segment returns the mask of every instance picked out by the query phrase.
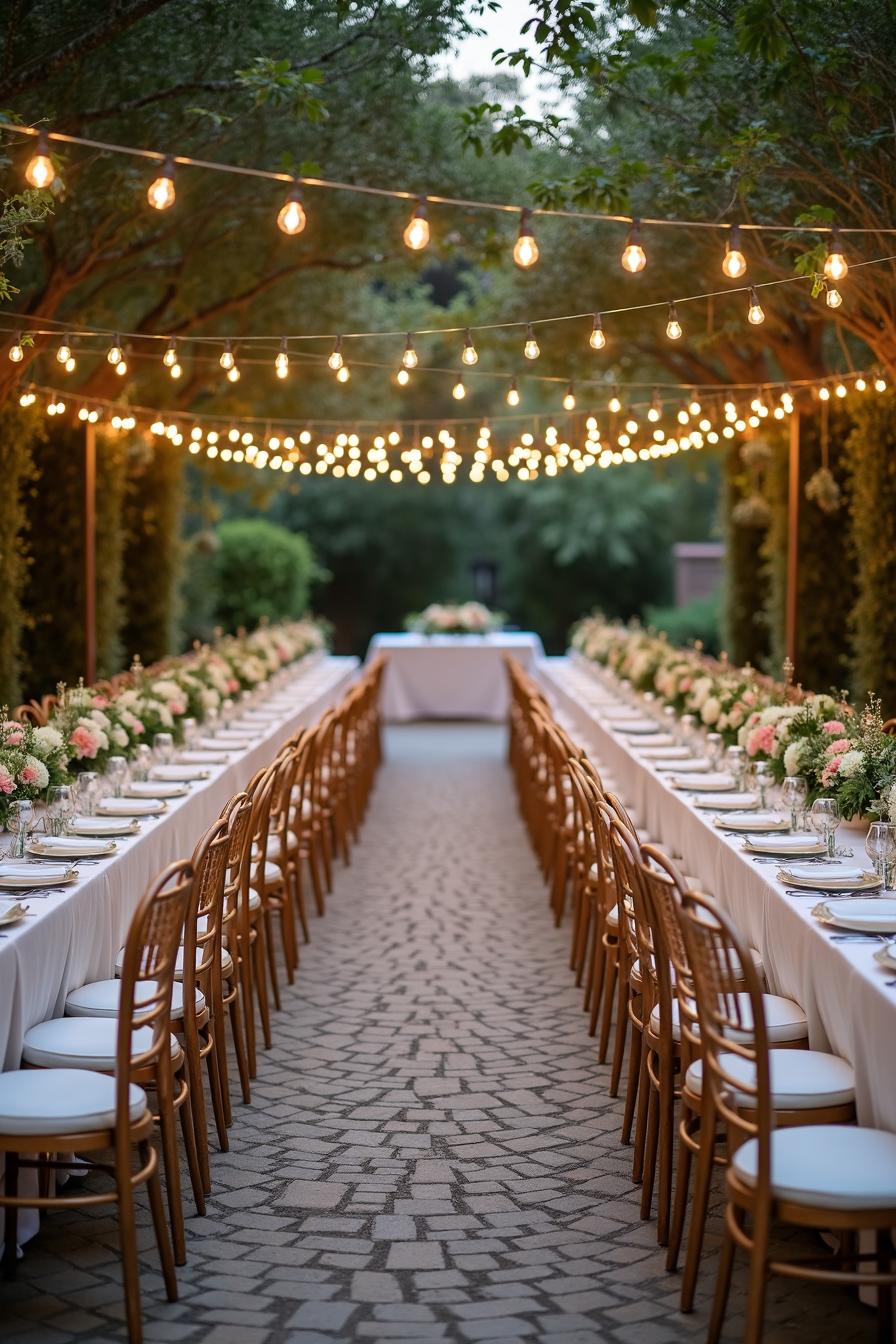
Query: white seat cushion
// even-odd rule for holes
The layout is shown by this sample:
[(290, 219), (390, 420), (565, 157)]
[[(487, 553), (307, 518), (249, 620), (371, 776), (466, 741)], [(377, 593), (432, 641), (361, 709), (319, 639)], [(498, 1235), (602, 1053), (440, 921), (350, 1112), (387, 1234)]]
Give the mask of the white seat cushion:
[[(794, 1001), (780, 996), (762, 994), (768, 1039), (771, 1043), (806, 1039), (808, 1035), (808, 1023), (804, 1012)], [(738, 994), (737, 998), (744, 1025), (744, 1031), (732, 1030), (728, 1033), (730, 1039), (749, 1040), (752, 1021), (749, 998), (746, 994)], [(675, 1000), (672, 1005), (672, 1040), (680, 1040), (679, 1002)], [(650, 1028), (657, 1035), (660, 1029), (660, 1014), (658, 1004), (651, 1013)]]
[[(795, 1126), (771, 1133), (771, 1180), (773, 1196), (809, 1207), (850, 1210), (893, 1209), (896, 1222), (896, 1135), (886, 1131), (846, 1125)], [(747, 1186), (754, 1186), (757, 1178), (758, 1142), (752, 1139), (736, 1150), (731, 1159), (732, 1170)]]
[[(783, 1049), (771, 1049), (769, 1053), (770, 1079), (773, 1104), (779, 1110), (790, 1110), (847, 1105), (855, 1100), (855, 1080), (853, 1068), (840, 1057), (820, 1051)], [(754, 1083), (755, 1069), (752, 1063), (733, 1053), (723, 1053), (720, 1057), (721, 1066), (729, 1077), (750, 1085)], [(698, 1059), (689, 1068), (686, 1075), (686, 1087), (696, 1095), (702, 1095), (703, 1061)], [(732, 1088), (733, 1104), (753, 1107), (755, 1103), (755, 1094), (742, 1093)]]
[[(117, 1017), (119, 1008), (121, 979), (111, 979), (87, 984), (70, 992), (65, 1002), (65, 1015), (69, 1017)], [(173, 984), (171, 1014), (173, 1018), (181, 1017), (183, 1010), (183, 986), (180, 981)], [(138, 983), (136, 989), (137, 1003), (152, 993), (148, 982)], [(195, 991), (196, 1013), (201, 1014), (206, 1010), (205, 997), (198, 987)]]
[(619, 915), (618, 906), (615, 905), (607, 912), (605, 921), (607, 930), (614, 933), (618, 933), (619, 927)]
[[(222, 974), (225, 978), (231, 976), (233, 969), (232, 958), (226, 948), (222, 947), (221, 952), (221, 962)], [(182, 980), (183, 974), (183, 963), (184, 949), (182, 945), (178, 949), (175, 964), (175, 980)], [(120, 976), (124, 957), (124, 949), (121, 949), (116, 959), (115, 971), (116, 976)], [(196, 947), (196, 965), (201, 964), (205, 957), (205, 947)]]
[[(115, 1078), (84, 1070), (63, 1068), (59, 1069), (13, 1071), (0, 1074), (0, 1133), (7, 1135), (73, 1134), (112, 1128), (115, 1122)], [(129, 1119), (135, 1124), (147, 1112), (147, 1098), (142, 1088), (132, 1084), (129, 1088)]]
[[(36, 1067), (72, 1069), (94, 1069), (106, 1072), (115, 1069), (118, 1025), (118, 1019), (111, 1017), (65, 1017), (38, 1024), (26, 1032), (23, 1049), (23, 1061)], [(139, 1027), (132, 1034), (132, 1049), (135, 1056), (148, 1049), (152, 1042), (152, 1030), (148, 1027)], [(172, 1058), (177, 1055), (180, 1048), (175, 1036), (170, 1036)]]
[(248, 907), (250, 911), (259, 909), (262, 904), (262, 900), (258, 891), (250, 887), (248, 897)]

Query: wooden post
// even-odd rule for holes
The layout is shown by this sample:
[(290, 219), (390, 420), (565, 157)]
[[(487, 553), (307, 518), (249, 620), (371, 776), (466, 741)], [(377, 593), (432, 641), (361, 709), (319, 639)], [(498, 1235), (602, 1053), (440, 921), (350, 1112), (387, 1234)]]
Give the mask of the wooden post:
[(795, 407), (790, 416), (787, 563), (787, 577), (785, 623), (785, 640), (787, 657), (796, 669), (797, 662), (798, 578), (798, 537), (800, 490), (800, 411)]
[(96, 675), (96, 586), (95, 563), (96, 457), (96, 437), (94, 424), (85, 422), (85, 500), (84, 523), (84, 586), (85, 590), (84, 609), (85, 633), (85, 677), (88, 685), (92, 684)]

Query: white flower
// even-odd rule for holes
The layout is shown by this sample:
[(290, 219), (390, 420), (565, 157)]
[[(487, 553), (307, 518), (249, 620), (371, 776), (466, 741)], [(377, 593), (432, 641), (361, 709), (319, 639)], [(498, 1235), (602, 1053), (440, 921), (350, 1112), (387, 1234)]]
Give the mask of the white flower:
[(111, 731), (111, 738), (113, 743), (120, 748), (127, 748), (130, 743), (130, 739), (126, 730), (120, 726), (114, 726)]
[(784, 764), (787, 775), (796, 775), (800, 773), (801, 769), (805, 743), (804, 739), (798, 739), (786, 747), (784, 754)]
[(46, 765), (36, 757), (30, 754), (25, 757), (25, 767), (29, 769), (35, 773), (34, 785), (38, 790), (42, 790), (46, 788), (49, 782), (49, 774)]
[(92, 710), (89, 717), (100, 726), (100, 728), (107, 732), (111, 726), (111, 722), (108, 716), (103, 712), (99, 710)]
[(851, 750), (844, 753), (840, 760), (840, 765), (838, 773), (838, 778), (851, 778), (860, 772), (865, 762), (865, 757), (864, 752), (857, 750)]
[(716, 723), (719, 718), (721, 711), (721, 707), (717, 698), (711, 696), (705, 702), (701, 711), (701, 718), (704, 724), (709, 725)]
[(35, 729), (33, 736), (33, 745), (39, 757), (45, 758), (59, 750), (63, 744), (63, 736), (59, 731), (51, 726), (46, 726)]
[(200, 697), (201, 703), (204, 709), (216, 708), (220, 705), (221, 697), (217, 691), (211, 688), (206, 688), (202, 690)]
[(691, 703), (695, 709), (700, 710), (711, 693), (713, 686), (712, 679), (706, 675), (698, 678), (693, 684), (690, 694)]

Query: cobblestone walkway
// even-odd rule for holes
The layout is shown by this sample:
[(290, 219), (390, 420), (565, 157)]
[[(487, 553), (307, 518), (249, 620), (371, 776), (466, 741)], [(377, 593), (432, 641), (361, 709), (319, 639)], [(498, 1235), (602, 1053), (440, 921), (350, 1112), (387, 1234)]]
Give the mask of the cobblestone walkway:
[[(181, 1301), (165, 1303), (149, 1230), (143, 1226), (143, 1301), (146, 1340), (202, 1341), (206, 1344), (299, 1344), (349, 1339), (374, 1344), (540, 1340), (556, 1344), (661, 1344), (703, 1338), (715, 1264), (706, 1264), (697, 1312), (687, 1319), (677, 1313), (678, 1279), (665, 1274), (652, 1223), (642, 1224), (629, 1175), (630, 1155), (617, 1144), (621, 1105), (605, 1098), (606, 1070), (598, 1067), (567, 967), (568, 934), (552, 929), (543, 888), (514, 807), (500, 730), (486, 727), (406, 727), (388, 733), (388, 757), (352, 867), (340, 873), (325, 921), (315, 923), (296, 986), (276, 1021), (274, 1050), (263, 1056), (251, 1107), (237, 1106), (229, 1154), (213, 1155), (214, 1192), (207, 1217), (188, 1222), (188, 1265), (178, 1271)], [(48, 1218), (21, 1265), (17, 1285), (0, 1287), (0, 1339), (35, 1344), (124, 1339), (114, 1218), (75, 1212)], [(766, 1341), (859, 1341), (873, 1334), (873, 1317), (845, 1294), (774, 1281), (770, 1293)], [(742, 1278), (735, 1286), (726, 1339), (741, 1339)], [(717, 1219), (709, 1237), (710, 1258), (716, 1245)]]

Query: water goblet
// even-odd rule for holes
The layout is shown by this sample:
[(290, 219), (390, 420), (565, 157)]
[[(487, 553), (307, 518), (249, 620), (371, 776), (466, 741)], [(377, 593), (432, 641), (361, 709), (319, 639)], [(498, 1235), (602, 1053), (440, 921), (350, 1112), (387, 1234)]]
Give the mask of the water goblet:
[(696, 729), (696, 720), (693, 714), (688, 713), (683, 715), (679, 722), (679, 737), (682, 745), (693, 753), (693, 747)]
[(153, 742), (153, 753), (156, 760), (163, 764), (167, 764), (171, 763), (174, 753), (174, 742), (172, 734), (168, 732), (158, 732), (154, 735)]
[(185, 717), (182, 721), (182, 727), (184, 743), (188, 748), (194, 748), (198, 734), (198, 723), (195, 717)]
[(152, 749), (145, 743), (139, 745), (135, 752), (132, 765), (132, 773), (135, 780), (144, 781), (148, 779), (153, 760)]
[(106, 768), (106, 775), (115, 797), (121, 797), (124, 785), (127, 779), (128, 767), (126, 759), (122, 756), (115, 756), (108, 757)]
[(889, 889), (890, 862), (896, 853), (896, 828), (890, 823), (878, 821), (870, 824), (865, 843), (866, 851), (873, 862), (876, 873), (882, 880), (885, 891)]
[(95, 814), (99, 781), (99, 773), (92, 771), (84, 771), (76, 777), (76, 801), (78, 810), (85, 816), (91, 816)]
[(815, 800), (810, 811), (809, 817), (812, 828), (824, 838), (828, 859), (834, 859), (836, 852), (836, 832), (841, 818), (838, 804), (835, 798), (822, 797)]
[(745, 783), (745, 753), (743, 748), (734, 745), (729, 747), (725, 753), (725, 760), (734, 779), (737, 788), (743, 790)]
[(721, 734), (717, 732), (708, 732), (706, 735), (706, 753), (711, 769), (717, 770), (722, 759), (723, 742)]
[(58, 837), (64, 834), (69, 820), (73, 814), (74, 806), (71, 786), (65, 785), (59, 785), (49, 788), (47, 796), (46, 825), (51, 836)]
[(7, 823), (8, 828), (12, 834), (13, 840), (9, 855), (13, 859), (23, 858), (25, 854), (25, 843), (32, 822), (34, 809), (31, 800), (16, 800), (9, 805)]
[(663, 708), (663, 717), (668, 733), (672, 736), (673, 740), (677, 740), (678, 735), (677, 730), (677, 715), (673, 706), (668, 705)]
[(783, 781), (781, 791), (782, 801), (790, 812), (791, 830), (795, 832), (799, 831), (808, 791), (807, 780), (801, 775), (788, 775)]
[(767, 789), (773, 781), (773, 774), (770, 764), (766, 761), (755, 761), (753, 768), (753, 778), (759, 793), (760, 808), (765, 809), (767, 805)]
[(221, 716), (225, 729), (230, 727), (234, 717), (236, 707), (233, 699), (228, 697), (224, 699), (221, 705)]
[(205, 713), (204, 724), (205, 729), (209, 736), (214, 736), (218, 722), (219, 716), (217, 707), (212, 706), (207, 709)]

